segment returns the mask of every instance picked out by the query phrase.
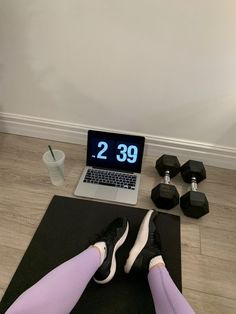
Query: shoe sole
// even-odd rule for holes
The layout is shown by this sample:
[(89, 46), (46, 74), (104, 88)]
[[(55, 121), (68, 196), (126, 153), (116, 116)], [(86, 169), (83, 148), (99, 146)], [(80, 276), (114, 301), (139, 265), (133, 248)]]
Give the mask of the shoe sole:
[(125, 273), (129, 273), (137, 257), (143, 249), (145, 246), (147, 242), (149, 234), (149, 224), (151, 216), (154, 211), (155, 210), (149, 210), (145, 216), (140, 226), (135, 243), (131, 250), (130, 251), (129, 256), (124, 267), (124, 269)]
[(113, 251), (112, 258), (111, 266), (109, 276), (105, 278), (106, 279), (100, 281), (93, 278), (95, 282), (101, 284), (105, 284), (111, 280), (114, 276), (116, 271), (116, 260), (115, 256), (116, 252), (122, 245), (125, 241), (127, 237), (129, 229), (129, 223), (127, 220), (127, 224), (126, 229), (122, 236), (117, 242), (115, 246)]

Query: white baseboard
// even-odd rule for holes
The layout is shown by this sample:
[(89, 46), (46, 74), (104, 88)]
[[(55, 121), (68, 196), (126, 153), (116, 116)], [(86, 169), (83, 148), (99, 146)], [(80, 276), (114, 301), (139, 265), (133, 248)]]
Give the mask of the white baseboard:
[[(82, 144), (86, 144), (87, 132), (90, 129), (114, 132), (130, 133), (132, 132), (111, 129), (107, 129), (100, 127), (53, 120), (30, 116), (0, 112), (0, 132), (15, 134), (64, 142)], [(164, 153), (177, 155), (181, 162), (190, 159), (201, 160), (207, 165), (231, 169), (236, 170), (236, 147), (231, 147), (217, 146), (212, 144), (183, 140), (172, 138), (167, 138), (153, 135), (133, 133), (131, 134), (145, 136), (146, 140), (145, 154), (148, 155), (157, 157)]]

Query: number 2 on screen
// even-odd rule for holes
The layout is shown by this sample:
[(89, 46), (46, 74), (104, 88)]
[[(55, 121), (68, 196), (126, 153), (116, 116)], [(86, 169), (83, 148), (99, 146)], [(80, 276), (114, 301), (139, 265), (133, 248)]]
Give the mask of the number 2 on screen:
[(108, 148), (108, 144), (104, 141), (100, 141), (98, 144), (98, 147), (101, 148), (102, 148), (97, 155), (97, 158), (100, 159), (108, 159), (106, 158), (108, 157), (103, 155)]

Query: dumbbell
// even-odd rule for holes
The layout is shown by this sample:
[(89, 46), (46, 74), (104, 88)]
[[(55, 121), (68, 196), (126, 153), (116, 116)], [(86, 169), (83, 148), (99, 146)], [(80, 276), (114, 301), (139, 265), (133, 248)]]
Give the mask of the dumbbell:
[(178, 174), (180, 170), (180, 164), (176, 156), (168, 155), (163, 155), (156, 161), (156, 165), (155, 167), (158, 172), (160, 176), (164, 177), (164, 183), (161, 183), (152, 189), (151, 196), (152, 200), (158, 208), (167, 209), (171, 209), (179, 203), (179, 194), (175, 186), (170, 184), (170, 179)]
[(191, 184), (191, 190), (185, 194), (180, 198), (180, 205), (185, 215), (194, 218), (199, 218), (205, 215), (209, 212), (209, 206), (208, 201), (205, 194), (197, 191), (197, 184), (206, 178), (206, 171), (203, 163), (199, 161), (190, 160), (180, 167), (181, 175), (184, 181)]

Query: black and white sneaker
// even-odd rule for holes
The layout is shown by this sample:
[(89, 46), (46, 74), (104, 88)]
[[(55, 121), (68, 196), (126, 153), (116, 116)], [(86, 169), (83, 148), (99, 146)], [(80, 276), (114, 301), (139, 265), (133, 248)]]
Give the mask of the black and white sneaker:
[(116, 271), (116, 259), (115, 255), (120, 246), (124, 243), (127, 237), (129, 228), (129, 224), (127, 218), (123, 217), (119, 217), (110, 223), (106, 229), (97, 240), (100, 242), (104, 241), (106, 243), (107, 251), (106, 257), (104, 261), (95, 274), (94, 277), (95, 282), (102, 284), (109, 282), (114, 276)]
[(148, 273), (149, 269), (149, 264), (152, 259), (157, 256), (161, 255), (161, 251), (160, 238), (159, 234), (157, 230), (156, 223), (157, 213), (153, 210), (149, 210), (145, 216), (140, 226), (135, 243), (130, 252), (124, 268), (125, 272), (128, 273), (135, 271), (141, 272)]

